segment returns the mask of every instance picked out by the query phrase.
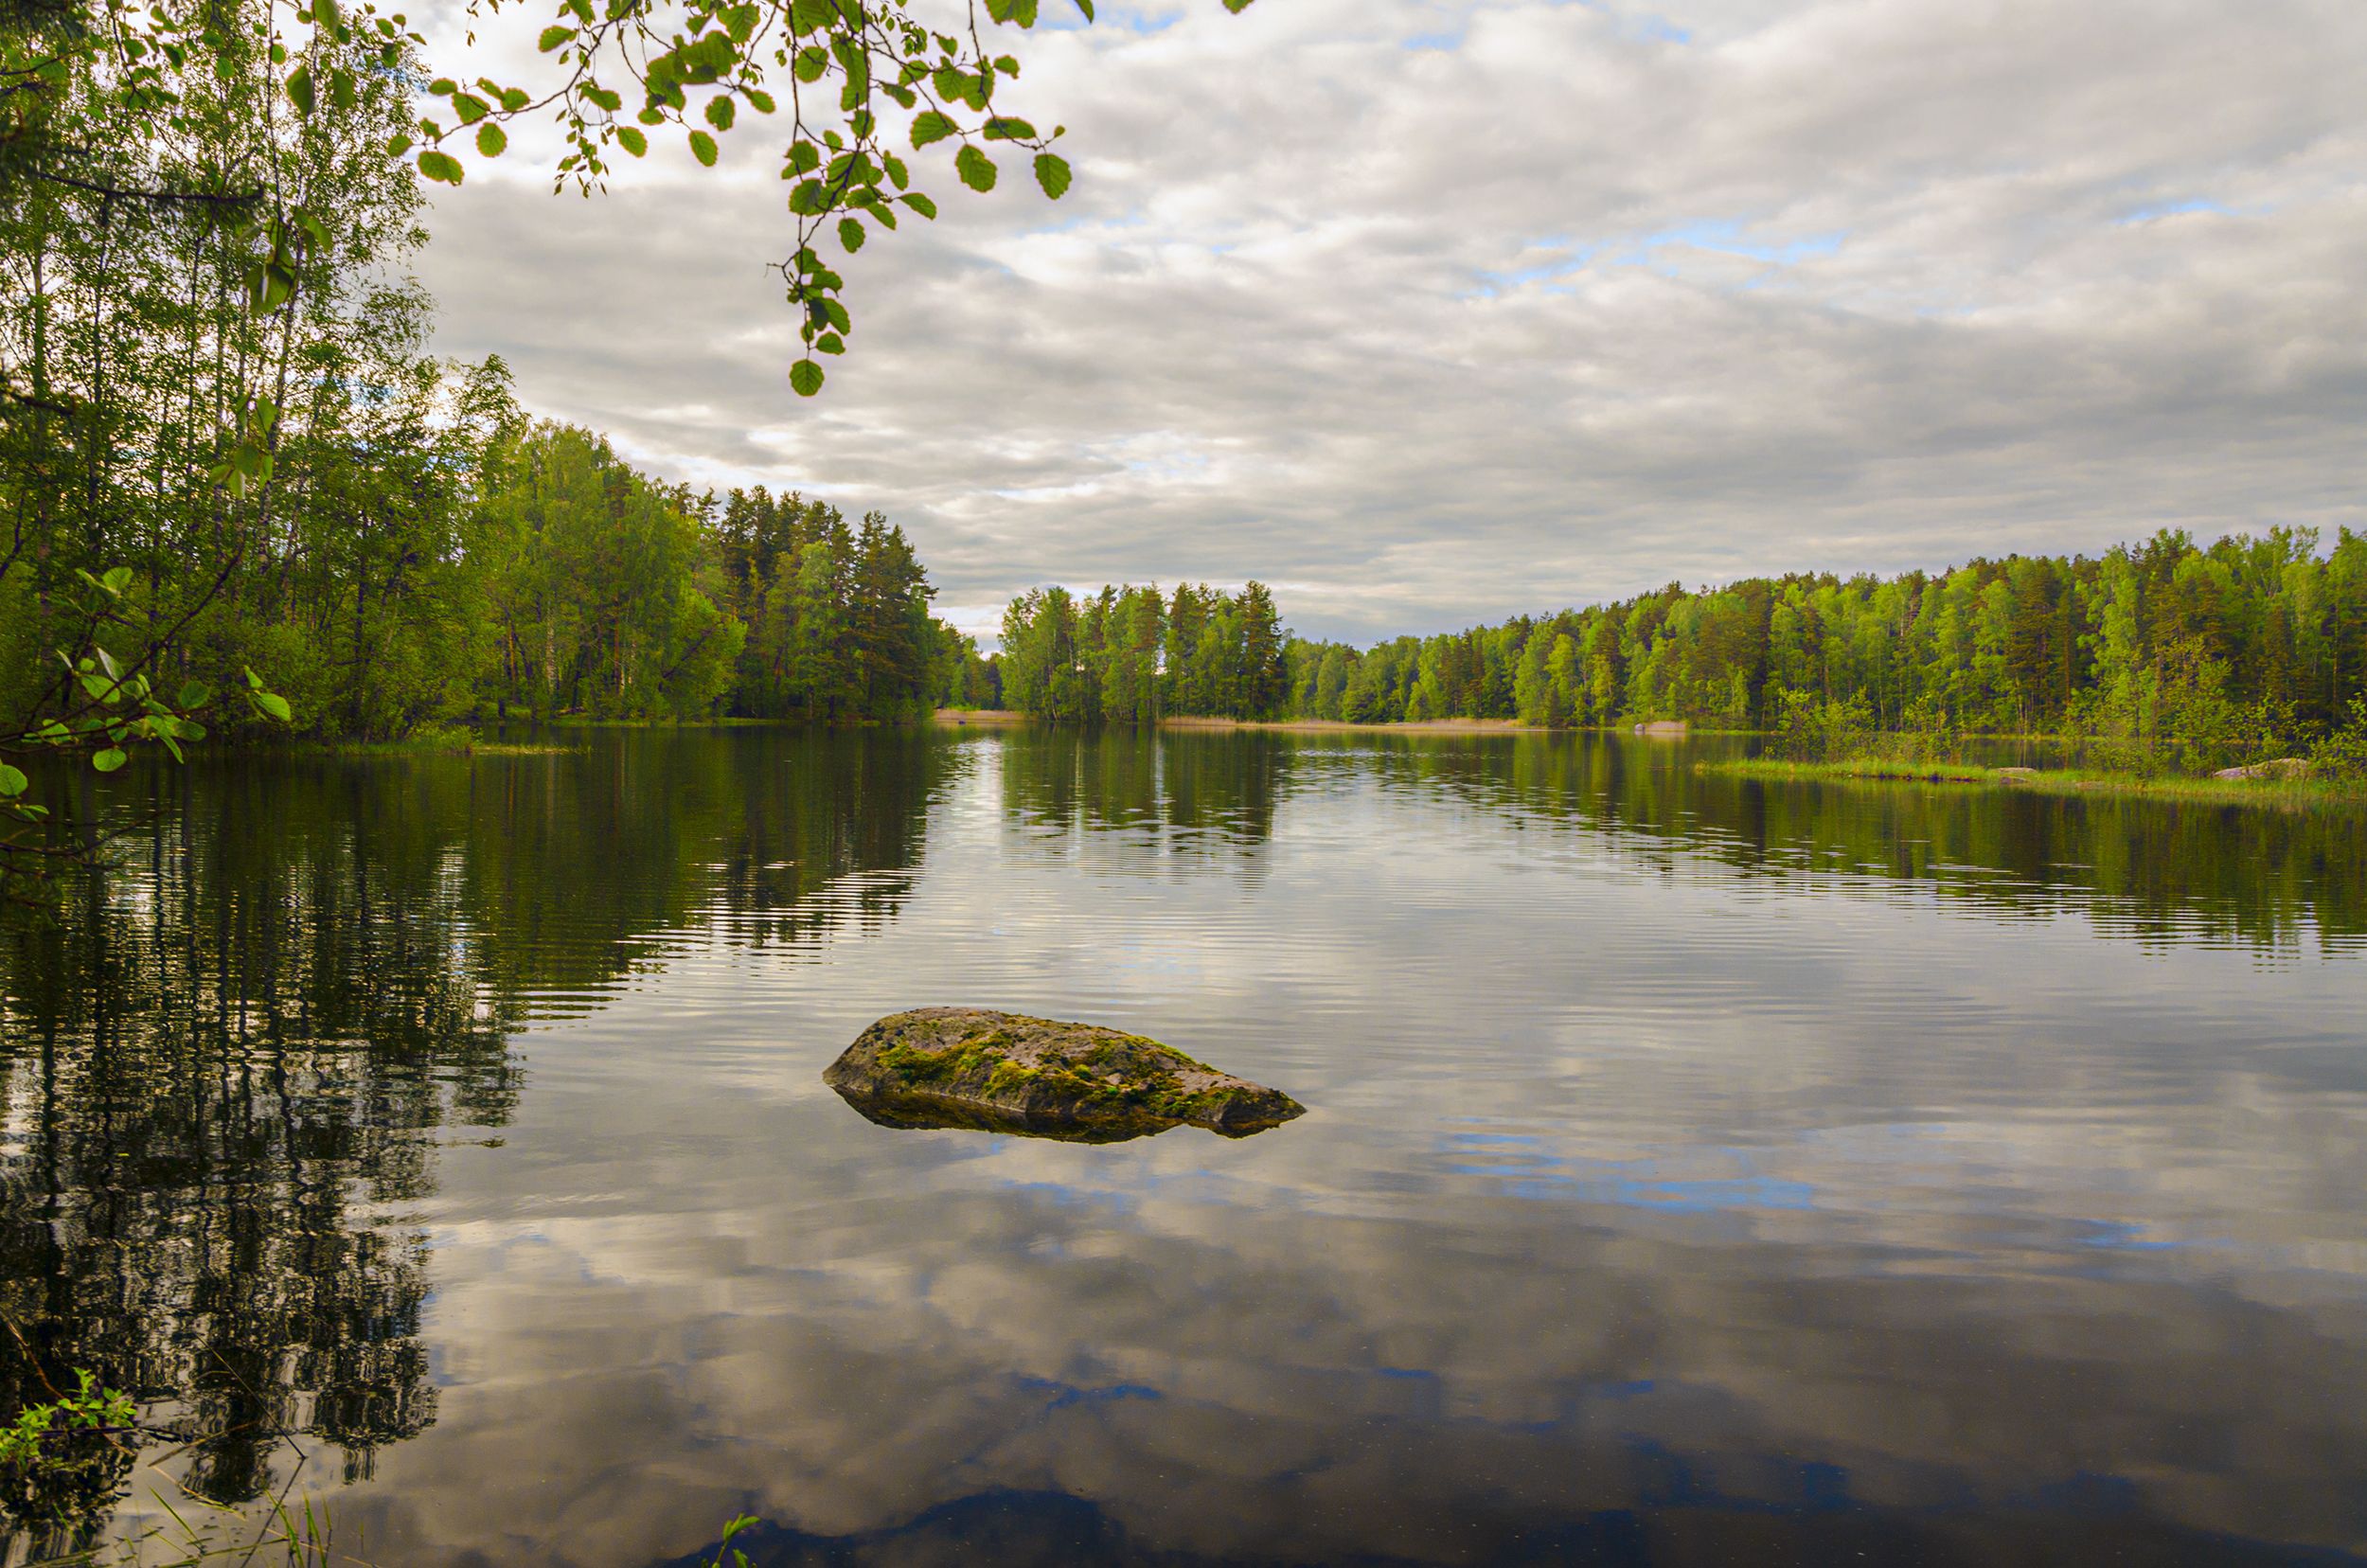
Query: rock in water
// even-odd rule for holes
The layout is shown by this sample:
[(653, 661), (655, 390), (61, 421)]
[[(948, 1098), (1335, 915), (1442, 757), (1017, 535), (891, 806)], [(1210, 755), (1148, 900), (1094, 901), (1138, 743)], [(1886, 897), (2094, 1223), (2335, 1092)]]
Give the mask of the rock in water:
[(1251, 1134), (1301, 1115), (1305, 1108), (1283, 1093), (1214, 1070), (1156, 1041), (1107, 1028), (978, 1009), (933, 1007), (892, 1015), (873, 1025), (825, 1071), (825, 1080), (866, 1116), (888, 1125), (969, 1127), (1095, 1141), (1117, 1141), (1189, 1122), (1233, 1137)]

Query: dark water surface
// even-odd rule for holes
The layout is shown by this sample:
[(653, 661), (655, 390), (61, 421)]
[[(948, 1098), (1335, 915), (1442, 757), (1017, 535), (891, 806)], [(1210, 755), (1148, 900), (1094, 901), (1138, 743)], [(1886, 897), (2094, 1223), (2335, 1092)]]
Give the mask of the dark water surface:
[[(2323, 1563), (2367, 1555), (2367, 842), (2359, 817), (1875, 786), (1764, 788), (1694, 774), (1702, 748), (1612, 739), (730, 733), (597, 735), (580, 756), (200, 765), (127, 780), (109, 809), (147, 825), (47, 930), (9, 929), (0, 963), (0, 1303), (47, 1371), (99, 1366), (202, 1443), (161, 1470), (212, 1499), (325, 1498), (347, 1549), (386, 1565), (686, 1562), (743, 1510), (756, 1562)], [(998, 1007), (1128, 1026), (1295, 1094), (1310, 1114), (1240, 1142), (1189, 1129), (1109, 1147), (873, 1126), (823, 1087), (820, 1069), (874, 1017), (935, 1002)], [(0, 1334), (0, 1406), (41, 1392), (31, 1361)], [(166, 1481), (143, 1469), (113, 1528), (142, 1529)]]

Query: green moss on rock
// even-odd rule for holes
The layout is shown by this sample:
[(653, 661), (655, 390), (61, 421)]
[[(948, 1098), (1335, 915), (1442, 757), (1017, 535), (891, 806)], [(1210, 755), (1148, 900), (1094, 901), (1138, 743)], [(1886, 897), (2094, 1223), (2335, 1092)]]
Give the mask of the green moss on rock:
[(1258, 1131), (1303, 1114), (1304, 1108), (1285, 1094), (1219, 1071), (1156, 1041), (1098, 1026), (975, 1009), (939, 1007), (895, 1014), (873, 1025), (824, 1073), (826, 1081), (872, 1118), (899, 1126), (926, 1125), (932, 1110), (950, 1113), (939, 1125), (980, 1126), (979, 1117), (1001, 1118), (1010, 1131), (1064, 1135), (1064, 1130), (1125, 1138), (1187, 1122), (1233, 1136)]

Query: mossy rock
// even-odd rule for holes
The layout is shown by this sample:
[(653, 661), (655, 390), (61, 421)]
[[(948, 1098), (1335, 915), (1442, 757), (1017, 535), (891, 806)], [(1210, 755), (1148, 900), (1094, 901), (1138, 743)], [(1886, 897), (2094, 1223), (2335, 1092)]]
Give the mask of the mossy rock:
[(1189, 1123), (1230, 1136), (1249, 1135), (1298, 1116), (1306, 1109), (1289, 1096), (1209, 1067), (1159, 1042), (1108, 1028), (971, 1008), (934, 1007), (898, 1013), (870, 1025), (824, 1073), (825, 1081), (873, 1121), (899, 1127), (965, 1127), (1095, 1142), (1118, 1141)]

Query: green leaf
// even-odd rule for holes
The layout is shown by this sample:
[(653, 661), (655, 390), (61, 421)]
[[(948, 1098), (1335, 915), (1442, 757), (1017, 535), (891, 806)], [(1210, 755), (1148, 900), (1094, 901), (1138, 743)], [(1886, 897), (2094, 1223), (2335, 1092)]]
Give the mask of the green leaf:
[(268, 691), (258, 691), (252, 700), (264, 714), (283, 723), (292, 722), (292, 709), (285, 698)]
[(912, 144), (917, 149), (952, 137), (957, 133), (957, 127), (951, 117), (940, 112), (932, 110), (916, 116), (912, 128)]
[(408, 151), (413, 144), (413, 139), (409, 134), (399, 133), (389, 138), (385, 148), (386, 154), (391, 157), (399, 157)]
[(632, 126), (621, 126), (616, 128), (615, 135), (617, 143), (629, 153), (637, 158), (645, 156), (648, 146), (647, 138), (644, 133)]
[(742, 92), (751, 107), (760, 114), (771, 116), (775, 112), (775, 101), (770, 95), (760, 90), (746, 87)]
[(837, 229), (842, 245), (851, 254), (861, 249), (867, 236), (863, 224), (855, 218), (849, 217), (841, 220)]
[(211, 699), (210, 687), (203, 682), (191, 682), (185, 685), (178, 695), (177, 706), (185, 710), (190, 710), (204, 707)]
[(13, 797), (23, 794), (28, 786), (27, 776), (21, 771), (10, 765), (0, 762), (0, 797)]
[(994, 189), (998, 175), (996, 165), (975, 147), (963, 146), (956, 159), (956, 169), (963, 183), (974, 190), (984, 193)]
[(845, 353), (845, 347), (842, 337), (837, 332), (824, 332), (816, 338), (814, 346), (818, 351), (836, 355)]
[(1015, 117), (995, 116), (985, 121), (984, 135), (986, 140), (1034, 140), (1038, 134), (1031, 123)]
[(718, 145), (712, 135), (704, 131), (692, 131), (689, 135), (689, 147), (694, 155), (703, 166), (710, 168), (716, 165), (719, 155)]
[(1222, 0), (1229, 12), (1238, 14), (1247, 9), (1253, 0)]
[(923, 193), (914, 192), (899, 198), (903, 204), (926, 219), (933, 220), (937, 216), (937, 208), (932, 198)]
[(128, 566), (119, 565), (107, 570), (98, 580), (110, 595), (118, 597), (131, 586), (133, 577), (133, 569)]
[(791, 386), (801, 397), (811, 397), (817, 394), (824, 383), (825, 376), (820, 365), (808, 358), (793, 365), (790, 374)]
[(457, 186), (463, 182), (463, 169), (457, 160), (439, 151), (430, 150), (421, 152), (416, 161), (419, 172), (428, 179)]
[(1085, 19), (1089, 24), (1095, 21), (1095, 13), (1093, 0), (1074, 0)]
[(122, 768), (128, 760), (128, 754), (119, 747), (110, 747), (96, 754), (92, 759), (94, 769), (102, 774), (110, 774)]
[(294, 274), (279, 260), (270, 260), (257, 265), (247, 273), (246, 283), (250, 306), (257, 313), (267, 314), (276, 311), (292, 296), (295, 283)]
[(543, 52), (550, 52), (562, 46), (576, 37), (576, 29), (555, 25), (543, 29), (538, 40), (538, 49)]
[(309, 116), (314, 112), (316, 98), (314, 82), (308, 64), (299, 64), (290, 73), (285, 84), (286, 95), (301, 115)]
[(736, 104), (728, 95), (720, 95), (709, 99), (704, 107), (704, 117), (718, 132), (728, 132), (734, 125), (736, 118)]
[(488, 122), (481, 126), (475, 139), (476, 148), (481, 155), (489, 158), (498, 156), (505, 151), (507, 144), (506, 132), (497, 124)]
[(1038, 154), (1034, 160), (1034, 170), (1038, 183), (1049, 199), (1058, 200), (1070, 188), (1073, 177), (1069, 165), (1059, 155), (1047, 152)]
[(473, 123), (490, 112), (490, 105), (487, 100), (472, 94), (459, 93), (453, 98), (454, 108), (463, 125)]

